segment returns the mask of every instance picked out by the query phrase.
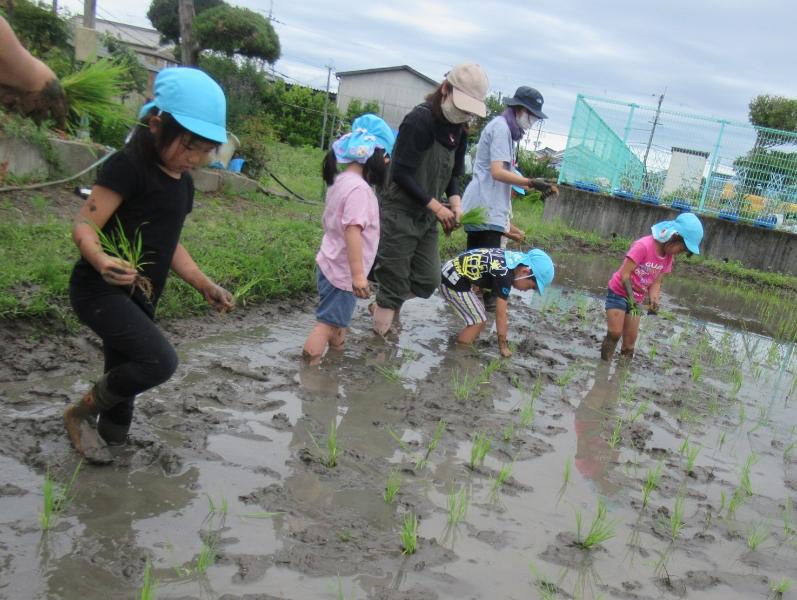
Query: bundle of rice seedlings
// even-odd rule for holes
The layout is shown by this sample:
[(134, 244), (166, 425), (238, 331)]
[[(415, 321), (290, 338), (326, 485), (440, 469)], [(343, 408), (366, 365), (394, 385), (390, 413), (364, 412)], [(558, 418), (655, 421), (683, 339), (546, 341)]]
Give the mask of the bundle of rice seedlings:
[[(92, 223), (97, 234), (103, 251), (110, 256), (118, 258), (124, 262), (131, 268), (137, 271), (141, 270), (143, 266), (149, 263), (143, 261), (143, 241), (140, 229), (136, 230), (132, 241), (127, 238), (120, 220), (117, 215), (116, 220), (116, 228), (110, 233), (106, 233)], [(151, 281), (148, 277), (138, 274), (131, 288), (131, 295), (135, 288), (139, 288), (147, 299), (151, 299), (153, 290)]]
[(460, 224), (464, 226), (479, 226), (486, 223), (487, 215), (485, 207), (476, 207), (463, 213), (460, 218)]
[(101, 59), (93, 63), (84, 65), (82, 69), (61, 79), (61, 84), (64, 90), (69, 107), (69, 124), (71, 129), (76, 129), (83, 117), (91, 121), (113, 124), (120, 123), (132, 126), (135, 121), (122, 110), (119, 98), (123, 93), (123, 84), (128, 75), (128, 68), (107, 59)]

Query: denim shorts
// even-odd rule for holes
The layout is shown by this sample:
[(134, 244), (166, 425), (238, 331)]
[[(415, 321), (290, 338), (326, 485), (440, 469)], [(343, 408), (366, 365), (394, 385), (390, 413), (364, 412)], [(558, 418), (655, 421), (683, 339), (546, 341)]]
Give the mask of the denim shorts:
[(316, 319), (320, 322), (336, 327), (347, 328), (352, 318), (356, 304), (356, 298), (352, 291), (341, 290), (330, 283), (319, 268), (317, 268), (317, 287), (320, 297), (316, 312)]
[(608, 289), (605, 304), (606, 310), (613, 309), (617, 309), (622, 310), (626, 313), (630, 313), (630, 308), (627, 297), (619, 295), (614, 292), (610, 289)]

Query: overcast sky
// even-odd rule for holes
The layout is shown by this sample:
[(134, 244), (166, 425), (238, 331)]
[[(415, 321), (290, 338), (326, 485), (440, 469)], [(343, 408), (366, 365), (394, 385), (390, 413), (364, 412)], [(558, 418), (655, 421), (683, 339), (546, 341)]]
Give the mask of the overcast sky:
[[(648, 1), (540, 0), (533, 2), (438, 0), (397, 0), (373, 1), (267, 0), (238, 0), (230, 3), (268, 15), (273, 6), (274, 25), (282, 45), (282, 57), (275, 65), (277, 71), (295, 80), (321, 89), (326, 85), (327, 64), (340, 71), (407, 64), (438, 81), (452, 65), (465, 61), (477, 62), (487, 70), (492, 90), (511, 95), (518, 85), (531, 85), (543, 92), (548, 119), (544, 124), (545, 142), (563, 148), (577, 93), (582, 93), (655, 106), (659, 94), (666, 90), (663, 108), (746, 121), (749, 100), (757, 94), (768, 93), (797, 98), (797, 69), (795, 65), (797, 6), (792, 0), (689, 0)], [(142, 0), (97, 0), (98, 17), (149, 27), (145, 13), (150, 2)], [(60, 0), (59, 5), (81, 13), (81, 0)]]

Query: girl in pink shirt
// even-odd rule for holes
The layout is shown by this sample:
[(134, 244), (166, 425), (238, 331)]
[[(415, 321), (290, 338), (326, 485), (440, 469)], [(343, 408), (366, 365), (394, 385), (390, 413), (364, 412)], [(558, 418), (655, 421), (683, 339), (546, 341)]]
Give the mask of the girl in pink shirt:
[(687, 250), (691, 254), (699, 254), (699, 246), (703, 236), (703, 226), (693, 213), (683, 213), (674, 220), (657, 223), (651, 228), (652, 234), (635, 241), (627, 253), (619, 270), (615, 272), (609, 282), (606, 302), (607, 332), (601, 347), (601, 358), (606, 361), (611, 359), (618, 341), (622, 338), (621, 355), (629, 360), (633, 357), (640, 321), (640, 311), (638, 307), (648, 295), (650, 302), (650, 312), (655, 314), (658, 310), (662, 277), (672, 269), (673, 257)]
[[(379, 240), (379, 212), (377, 199), (371, 185), (382, 185), (385, 179), (387, 158), (393, 148), (395, 137), (387, 123), (375, 115), (367, 114), (356, 119), (352, 124), (352, 132), (335, 141), (322, 166), (322, 175), (329, 187), (326, 195), (323, 222), (324, 235), (317, 257), (317, 285), (320, 298), (316, 313), (316, 324), (305, 342), (303, 356), (312, 364), (319, 362), (327, 347), (342, 350), (346, 331), (353, 314), (357, 298), (369, 298), (370, 287), (366, 277), (374, 261)], [(338, 163), (347, 165), (342, 172), (338, 171)]]

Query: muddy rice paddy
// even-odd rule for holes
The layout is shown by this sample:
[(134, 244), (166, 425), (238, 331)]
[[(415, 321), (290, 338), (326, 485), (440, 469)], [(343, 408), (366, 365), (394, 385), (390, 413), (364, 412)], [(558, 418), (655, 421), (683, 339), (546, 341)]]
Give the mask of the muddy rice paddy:
[[(139, 597), (146, 565), (151, 563), (158, 598), (268, 599), (363, 598), (395, 599), (532, 598), (768, 598), (781, 578), (797, 579), (797, 429), (794, 345), (773, 340), (767, 324), (709, 285), (676, 279), (665, 285), (664, 316), (643, 318), (637, 356), (630, 366), (601, 364), (596, 354), (605, 329), (601, 294), (612, 266), (598, 256), (557, 256), (558, 284), (543, 298), (514, 294), (509, 307), (514, 357), (501, 363), (492, 338), (467, 351), (451, 343), (460, 324), (438, 298), (407, 303), (399, 332), (386, 343), (369, 334), (365, 303), (358, 306), (346, 350), (316, 367), (302, 366), (298, 352), (313, 322), (312, 301), (263, 306), (220, 317), (166, 323), (165, 327), (178, 349), (182, 364), (172, 381), (140, 397), (128, 446), (116, 449), (113, 467), (81, 466), (73, 498), (45, 533), (40, 526), (44, 472), (66, 482), (79, 462), (62, 429), (62, 410), (89, 387), (101, 364), (98, 342), (88, 333), (58, 338), (25, 326), (5, 327), (0, 372), (0, 598), (84, 600)], [(611, 537), (588, 550), (582, 545), (601, 502)], [(400, 533), (406, 515), (419, 516), (417, 553), (404, 555)], [(492, 442), (483, 464), (470, 465), (473, 440), (482, 432)], [(326, 467), (328, 431), (337, 424), (338, 465)], [(452, 524), (448, 507), (450, 496), (467, 499), (463, 520)], [(382, 497), (391, 472), (402, 482), (390, 504)], [(659, 479), (643, 494), (647, 477)]]

